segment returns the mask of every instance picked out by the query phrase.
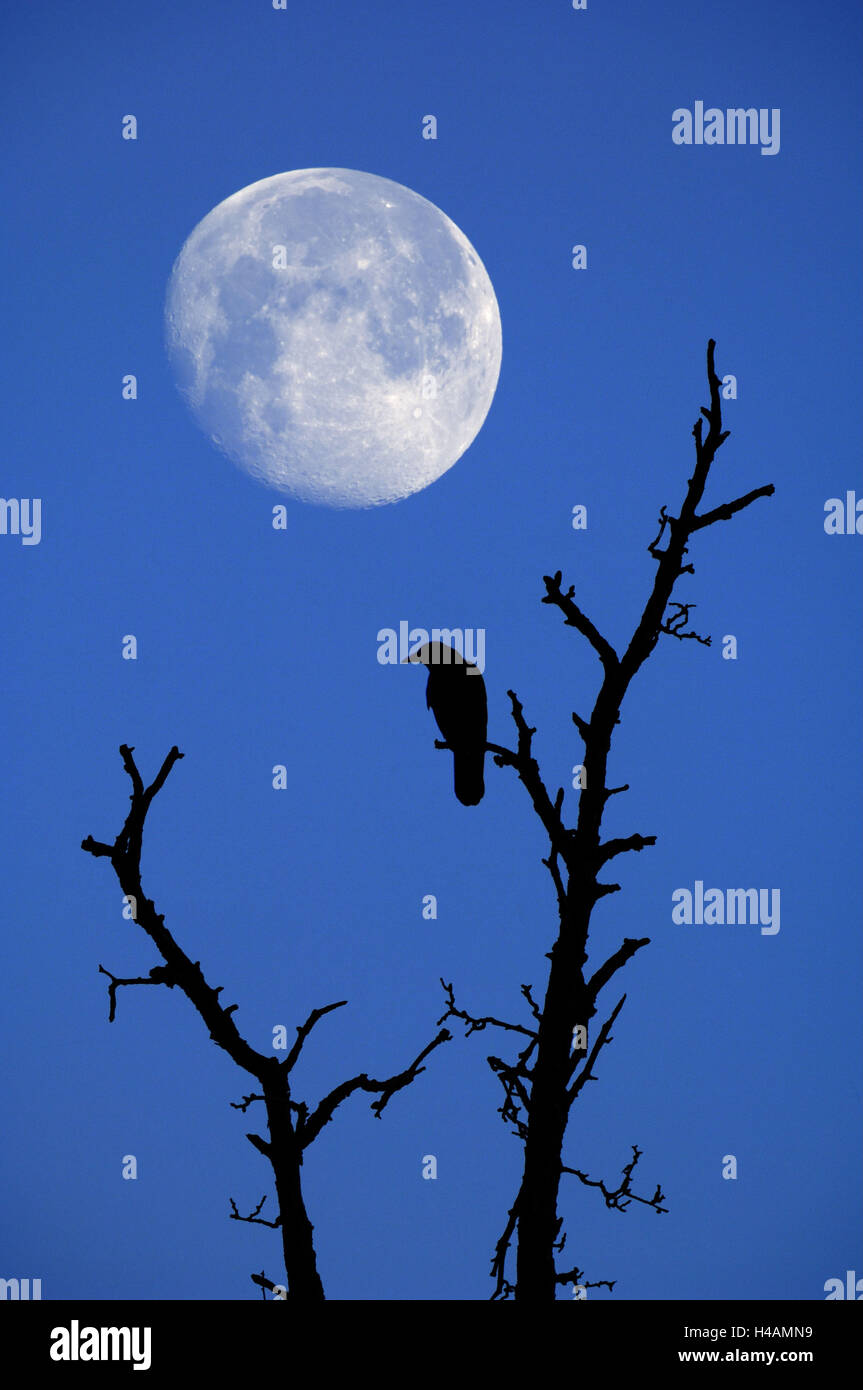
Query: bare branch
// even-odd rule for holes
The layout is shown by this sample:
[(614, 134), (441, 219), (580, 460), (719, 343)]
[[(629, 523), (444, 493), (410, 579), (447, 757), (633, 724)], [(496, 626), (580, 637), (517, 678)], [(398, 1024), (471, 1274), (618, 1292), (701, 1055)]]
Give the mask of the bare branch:
[(560, 1285), (572, 1283), (586, 1289), (591, 1288), (606, 1287), (612, 1292), (617, 1280), (610, 1281), (606, 1280), (590, 1281), (585, 1280), (583, 1272), (576, 1267), (567, 1271), (555, 1274), (555, 1282)]
[(649, 552), (654, 558), (659, 559), (668, 552), (659, 549), (666, 527), (671, 527), (678, 519), (670, 517), (667, 513), (666, 508), (663, 504), (660, 511), (660, 515), (658, 520), (659, 530), (657, 535), (652, 542), (649, 543), (647, 548)]
[[(147, 812), (154, 797), (163, 786), (174, 764), (183, 756), (174, 745), (150, 786), (145, 788), (130, 746), (123, 744), (120, 749), (124, 767), (132, 782), (131, 806), (123, 826), (110, 852), (110, 858), (124, 895), (136, 899), (135, 922), (146, 932), (161, 954), (164, 964), (153, 968), (148, 980), (118, 981), (113, 989), (111, 1019), (114, 1015), (116, 987), (123, 983), (161, 983), (180, 986), (207, 1026), (211, 1037), (237, 1064), (262, 1082), (272, 1059), (256, 1051), (239, 1033), (232, 1017), (238, 1006), (234, 1003), (226, 1008), (219, 1003), (221, 987), (214, 989), (206, 982), (198, 962), (192, 962), (165, 926), (163, 915), (157, 913), (154, 904), (143, 892), (140, 864), (143, 833)], [(105, 846), (89, 837), (82, 842), (82, 848), (101, 857)]]
[(420, 1072), (426, 1069), (420, 1064), (436, 1047), (450, 1040), (452, 1036), (448, 1030), (443, 1028), (404, 1071), (383, 1081), (374, 1080), (364, 1073), (343, 1082), (324, 1097), (310, 1114), (298, 1137), (303, 1149), (313, 1142), (322, 1129), (332, 1118), (335, 1111), (340, 1104), (357, 1090), (379, 1094), (381, 1098), (371, 1103), (371, 1109), (379, 1119), (393, 1094), (410, 1084)]
[[(498, 744), (487, 742), (485, 746), (485, 751), (494, 754), (494, 759), (498, 766), (508, 766), (517, 767), (518, 761), (518, 754), (512, 750)], [(449, 745), (441, 745), (445, 748)]]
[(520, 1108), (529, 1113), (531, 1101), (524, 1083), (533, 1081), (533, 1069), (528, 1063), (538, 1043), (538, 1035), (531, 1039), (518, 1055), (515, 1062), (510, 1064), (495, 1056), (487, 1056), (488, 1064), (499, 1080), (504, 1090), (504, 1101), (499, 1112), (504, 1123), (511, 1123), (515, 1126), (514, 1132), (518, 1138), (526, 1138), (526, 1124), (520, 1117)]
[(530, 1107), (529, 1098), (520, 1076), (519, 1065), (511, 1066), (495, 1056), (489, 1056), (487, 1060), (490, 1067), (497, 1076), (504, 1088), (504, 1101), (499, 1111), (504, 1122), (514, 1125), (514, 1133), (517, 1138), (524, 1140), (527, 1134), (527, 1123), (520, 1118), (520, 1107), (528, 1114)]
[(109, 1022), (115, 1021), (116, 1011), (116, 991), (119, 986), (140, 985), (155, 985), (169, 982), (156, 976), (152, 977), (119, 978), (113, 975), (100, 964), (99, 971), (109, 977), (111, 982), (108, 987), (110, 1004), (109, 1013)]
[(153, 782), (147, 790), (145, 794), (149, 802), (160, 791), (176, 761), (181, 760), (184, 756), (175, 745), (169, 752), (165, 759), (161, 768)]
[(716, 522), (729, 519), (759, 498), (771, 496), (775, 493), (775, 486), (771, 484), (757, 488), (731, 502), (720, 505), (709, 512), (693, 518), (691, 531), (697, 531)]
[[(558, 848), (552, 847), (549, 856), (542, 859), (543, 865), (548, 868), (555, 888), (561, 920), (566, 910), (567, 902), (566, 889), (560, 872), (558, 860)], [(561, 812), (564, 796), (564, 789), (560, 787), (554, 805), (554, 809), (562, 826)]]
[(132, 781), (133, 789), (133, 798), (143, 796), (144, 792), (143, 781), (132, 754), (134, 749), (125, 744), (120, 746), (120, 750), (124, 767)]
[(265, 1100), (264, 1095), (255, 1094), (251, 1094), (243, 1097), (242, 1103), (229, 1102), (230, 1106), (243, 1112), (247, 1110), (252, 1103)]
[(262, 1298), (266, 1299), (266, 1290), (273, 1292), (278, 1288), (285, 1287), (275, 1284), (269, 1280), (262, 1271), (260, 1274), (252, 1274), (249, 1278), (262, 1289)]
[[(440, 982), (447, 995), (448, 1002), (446, 1012), (437, 1020), (438, 1026), (446, 1021), (450, 1017), (460, 1018), (466, 1025), (465, 1037), (469, 1036), (476, 1031), (482, 1031), (488, 1026), (493, 1026), (501, 1029), (520, 1033), (534, 1040), (537, 1035), (535, 1031), (522, 1025), (510, 1023), (490, 1016), (478, 1018), (471, 1015), (464, 1010), (457, 1008), (454, 999), (454, 991), (452, 983), (447, 983), (441, 978)], [(527, 987), (522, 986), (523, 994)]]
[(651, 1207), (658, 1213), (667, 1213), (667, 1209), (660, 1204), (666, 1200), (659, 1183), (652, 1198), (642, 1197), (632, 1191), (631, 1184), (632, 1174), (643, 1152), (633, 1144), (633, 1159), (622, 1169), (623, 1179), (617, 1190), (610, 1190), (602, 1180), (592, 1180), (579, 1170), (563, 1166), (561, 1171), (576, 1176), (585, 1185), (600, 1188), (608, 1208), (623, 1211), (634, 1201)]
[(251, 1214), (246, 1216), (241, 1216), (233, 1198), (229, 1199), (231, 1204), (232, 1210), (229, 1218), (243, 1222), (263, 1225), (277, 1230), (281, 1225), (281, 1217), (277, 1217), (275, 1221), (271, 1221), (259, 1217), (258, 1213), (261, 1211), (266, 1200), (266, 1194)]
[(571, 715), (572, 720), (584, 742), (587, 743), (590, 733), (590, 722), (586, 721), (575, 712), (573, 711)]
[(573, 626), (590, 642), (606, 669), (615, 669), (618, 664), (618, 657), (612, 645), (598, 631), (594, 625), (574, 602), (574, 585), (564, 593), (561, 588), (562, 574), (559, 570), (554, 576), (543, 576), (547, 592), (540, 602), (557, 606), (565, 616), (566, 625)]
[(247, 1132), (246, 1137), (251, 1144), (264, 1156), (268, 1158), (272, 1158), (272, 1148), (270, 1144), (259, 1135)]
[[(566, 1092), (566, 1098), (570, 1105), (580, 1091), (587, 1080), (595, 1080), (591, 1073), (599, 1053), (606, 1044), (612, 1040), (611, 1029), (626, 999), (625, 993), (614, 1008), (610, 1016), (602, 1026), (595, 1042), (582, 1068), (571, 1085)], [(582, 1061), (583, 1057), (581, 1053), (573, 1055), (570, 1061), (570, 1077)]]
[(511, 702), (512, 714), (518, 733), (518, 744), (516, 753), (497, 744), (487, 744), (486, 749), (492, 753), (498, 766), (512, 766), (525, 786), (549, 838), (553, 850), (560, 855), (569, 868), (570, 845), (567, 831), (561, 819), (562, 796), (558, 802), (553, 803), (542, 780), (537, 763), (532, 754), (532, 740), (535, 730), (529, 726), (524, 718), (522, 705), (514, 691), (509, 690), (507, 694)]
[(531, 991), (531, 986), (523, 983), (520, 988), (522, 993), (527, 1000), (533, 1015), (537, 1021), (541, 1022), (542, 1017), (542, 1013), (537, 1003), (533, 998)]
[(292, 1070), (300, 1055), (305, 1040), (318, 1021), (328, 1013), (347, 1004), (346, 999), (318, 1008), (313, 1009), (306, 1021), (303, 1025), (297, 1027), (297, 1037), (287, 1057), (283, 1063), (284, 1070), (288, 1073)]
[(491, 1301), (505, 1299), (514, 1292), (514, 1288), (505, 1277), (506, 1260), (518, 1217), (519, 1204), (521, 1193), (521, 1188), (512, 1206), (509, 1211), (506, 1225), (503, 1233), (496, 1244), (491, 1267), (491, 1276), (496, 1279), (495, 1289), (491, 1296)]
[(81, 848), (90, 853), (95, 857), (111, 857), (114, 851), (114, 847), (94, 840), (92, 836), (88, 836), (81, 844)]
[(610, 839), (600, 846), (598, 864), (599, 868), (617, 855), (624, 852), (633, 851), (639, 852), (644, 848), (656, 844), (656, 836), (649, 836), (645, 837), (638, 834), (625, 838)]
[(693, 639), (706, 646), (710, 646), (713, 641), (710, 637), (703, 637), (693, 631), (684, 630), (688, 622), (691, 609), (695, 607), (694, 603), (684, 604), (677, 602), (671, 602), (669, 607), (678, 610), (675, 614), (661, 623), (660, 631), (681, 639)]
[(593, 889), (593, 895), (596, 900), (615, 892), (621, 891), (621, 885), (616, 883), (603, 883), (595, 882)]
[(620, 948), (601, 965), (587, 983), (587, 991), (591, 1004), (595, 1004), (598, 994), (615, 973), (626, 964), (639, 949), (650, 943), (650, 938), (625, 938)]

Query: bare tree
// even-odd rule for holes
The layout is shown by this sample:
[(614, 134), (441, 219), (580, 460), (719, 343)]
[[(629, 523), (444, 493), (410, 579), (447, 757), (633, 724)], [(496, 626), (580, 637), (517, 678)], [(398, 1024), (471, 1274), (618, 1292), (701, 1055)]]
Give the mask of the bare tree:
[[(520, 987), (530, 1013), (530, 1022), (514, 1023), (490, 1017), (476, 1017), (457, 1007), (452, 985), (444, 983), (448, 1006), (439, 1023), (453, 1017), (463, 1020), (468, 1034), (490, 1026), (519, 1035), (525, 1042), (513, 1061), (490, 1055), (488, 1062), (503, 1087), (502, 1117), (524, 1144), (524, 1167), (520, 1186), (492, 1260), (493, 1297), (534, 1303), (555, 1300), (557, 1286), (569, 1283), (613, 1288), (614, 1280), (586, 1281), (578, 1268), (558, 1269), (556, 1259), (566, 1240), (558, 1210), (559, 1185), (564, 1172), (599, 1190), (608, 1206), (623, 1211), (634, 1200), (662, 1213), (665, 1197), (658, 1185), (652, 1197), (637, 1196), (631, 1183), (641, 1152), (635, 1145), (616, 1189), (563, 1162), (564, 1141), (572, 1105), (588, 1080), (626, 999), (624, 993), (588, 1045), (588, 1024), (596, 1013), (599, 993), (650, 938), (627, 938), (595, 971), (586, 974), (588, 934), (595, 905), (621, 886), (599, 879), (603, 870), (616, 856), (655, 844), (656, 836), (637, 833), (621, 838), (601, 839), (602, 820), (608, 800), (629, 786), (607, 786), (607, 767), (614, 732), (629, 685), (664, 634), (709, 645), (711, 641), (688, 627), (691, 604), (671, 601), (677, 580), (695, 570), (685, 559), (692, 536), (774, 493), (772, 484), (699, 514), (711, 464), (730, 431), (722, 430), (720, 382), (714, 368), (714, 340), (706, 347), (710, 402), (694, 425), (695, 466), (677, 517), (661, 508), (658, 533), (647, 549), (658, 565), (652, 588), (627, 648), (620, 655), (575, 602), (573, 587), (563, 589), (561, 572), (545, 577), (544, 603), (555, 606), (592, 647), (603, 669), (601, 684), (589, 720), (574, 712), (571, 717), (584, 744), (585, 785), (580, 791), (576, 826), (568, 827), (563, 820), (564, 788), (551, 795), (532, 752), (533, 735), (515, 691), (508, 691), (517, 737), (515, 750), (487, 743), (497, 765), (515, 769), (549, 838), (549, 855), (544, 860), (555, 890), (560, 928), (551, 950), (546, 996), (540, 1009), (527, 985)], [(506, 1276), (512, 1240), (517, 1239), (515, 1284)]]
[(132, 902), (134, 919), (150, 938), (165, 962), (152, 968), (147, 977), (119, 978), (100, 965), (99, 970), (109, 977), (110, 1021), (115, 1019), (118, 987), (137, 985), (178, 986), (198, 1011), (212, 1038), (261, 1088), (230, 1104), (244, 1113), (255, 1102), (264, 1102), (270, 1139), (248, 1132), (247, 1139), (272, 1164), (278, 1211), (273, 1221), (260, 1216), (266, 1197), (248, 1215), (241, 1215), (232, 1198), (230, 1218), (280, 1229), (287, 1280), (285, 1287), (271, 1281), (263, 1273), (250, 1276), (266, 1296), (266, 1289), (297, 1302), (318, 1303), (326, 1297), (316, 1263), (312, 1225), (304, 1203), (301, 1180), (302, 1157), (343, 1102), (358, 1090), (376, 1095), (371, 1111), (379, 1118), (393, 1094), (409, 1085), (424, 1068), (422, 1063), (431, 1052), (452, 1035), (442, 1028), (407, 1068), (380, 1082), (362, 1073), (340, 1083), (312, 1108), (306, 1102), (293, 1099), (290, 1077), (309, 1034), (322, 1017), (347, 1003), (342, 1000), (312, 1010), (283, 1061), (255, 1050), (240, 1034), (233, 1019), (238, 1004), (221, 1005), (222, 986), (213, 988), (206, 981), (199, 963), (189, 960), (142, 889), (140, 865), (144, 824), (151, 802), (163, 786), (175, 762), (183, 756), (175, 746), (170, 750), (152, 784), (145, 787), (130, 746), (120, 745), (123, 763), (132, 783), (131, 806), (124, 825), (113, 844), (98, 842), (91, 836), (82, 841), (82, 848), (96, 857), (109, 857), (125, 896)]

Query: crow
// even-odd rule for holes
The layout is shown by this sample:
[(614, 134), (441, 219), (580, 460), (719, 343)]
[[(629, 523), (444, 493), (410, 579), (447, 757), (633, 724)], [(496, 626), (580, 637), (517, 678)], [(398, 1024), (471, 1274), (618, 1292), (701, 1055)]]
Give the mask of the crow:
[(478, 668), (455, 649), (441, 642), (433, 642), (423, 645), (403, 660), (408, 663), (425, 665), (429, 672), (426, 696), (427, 707), (431, 709), (446, 745), (454, 754), (454, 794), (463, 805), (477, 805), (484, 795), (484, 763), (487, 729), (487, 700), (484, 680)]

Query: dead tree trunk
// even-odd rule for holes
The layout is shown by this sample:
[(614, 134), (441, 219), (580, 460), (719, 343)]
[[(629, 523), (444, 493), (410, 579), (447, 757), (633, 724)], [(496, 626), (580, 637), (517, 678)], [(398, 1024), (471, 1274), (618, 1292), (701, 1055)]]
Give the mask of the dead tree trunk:
[(272, 1282), (263, 1273), (250, 1276), (258, 1286), (292, 1302), (319, 1303), (325, 1300), (323, 1285), (317, 1269), (312, 1226), (303, 1199), (301, 1177), (303, 1155), (343, 1101), (358, 1090), (377, 1095), (370, 1108), (378, 1119), (392, 1095), (411, 1083), (422, 1070), (424, 1058), (452, 1035), (443, 1028), (403, 1072), (379, 1082), (362, 1073), (340, 1083), (311, 1110), (306, 1103), (292, 1100), (290, 1076), (309, 1033), (322, 1016), (347, 1004), (343, 1000), (312, 1010), (284, 1060), (258, 1052), (240, 1034), (232, 1018), (238, 1006), (220, 1004), (221, 986), (213, 988), (206, 982), (199, 962), (192, 962), (173, 937), (142, 888), (140, 864), (144, 823), (152, 800), (164, 784), (175, 762), (184, 756), (172, 747), (152, 785), (145, 787), (129, 746), (119, 748), (132, 785), (131, 807), (123, 828), (112, 845), (86, 838), (81, 847), (96, 857), (109, 857), (132, 912), (132, 917), (156, 945), (164, 964), (153, 967), (147, 977), (121, 978), (98, 966), (109, 977), (110, 1021), (115, 1021), (117, 989), (122, 986), (153, 985), (178, 986), (197, 1010), (211, 1037), (261, 1087), (231, 1106), (244, 1112), (255, 1102), (264, 1102), (270, 1139), (250, 1132), (246, 1138), (272, 1165), (279, 1213), (272, 1222), (260, 1216), (265, 1197), (249, 1215), (241, 1216), (232, 1198), (230, 1218), (281, 1230), (287, 1285)]
[[(561, 589), (561, 573), (545, 577), (544, 603), (556, 606), (593, 648), (603, 667), (603, 679), (589, 720), (574, 712), (571, 716), (584, 744), (585, 785), (581, 788), (576, 825), (569, 829), (562, 818), (563, 788), (552, 800), (532, 753), (532, 735), (515, 692), (509, 692), (518, 739), (516, 750), (488, 743), (496, 764), (515, 768), (550, 839), (547, 866), (557, 894), (559, 929), (552, 950), (545, 1000), (540, 1010), (526, 985), (521, 987), (533, 1015), (534, 1027), (489, 1018), (479, 1019), (456, 1007), (451, 984), (446, 986), (449, 1007), (442, 1018), (461, 1017), (469, 1033), (490, 1025), (527, 1035), (530, 1040), (512, 1064), (493, 1056), (488, 1059), (505, 1090), (502, 1116), (524, 1144), (524, 1168), (520, 1188), (493, 1258), (494, 1298), (514, 1296), (518, 1302), (551, 1302), (562, 1283), (613, 1287), (614, 1280), (586, 1281), (578, 1267), (558, 1271), (554, 1254), (564, 1247), (557, 1199), (564, 1172), (600, 1189), (607, 1205), (623, 1209), (635, 1200), (663, 1212), (664, 1195), (658, 1185), (652, 1199), (635, 1195), (630, 1182), (641, 1151), (633, 1145), (633, 1158), (623, 1168), (623, 1181), (615, 1190), (564, 1163), (563, 1152), (570, 1109), (591, 1071), (626, 997), (620, 999), (590, 1044), (589, 1025), (597, 1010), (597, 996), (614, 975), (649, 939), (628, 938), (594, 973), (586, 977), (588, 934), (595, 905), (621, 885), (599, 879), (605, 865), (619, 854), (653, 845), (657, 837), (639, 835), (601, 840), (601, 826), (608, 799), (629, 787), (608, 787), (607, 768), (613, 736), (630, 683), (664, 634), (711, 645), (687, 626), (692, 605), (671, 601), (676, 581), (694, 568), (685, 559), (692, 536), (706, 527), (729, 519), (757, 499), (774, 494), (772, 484), (699, 514), (710, 466), (729, 432), (722, 429), (720, 383), (714, 368), (714, 341), (707, 346), (708, 406), (694, 427), (695, 465), (678, 517), (661, 508), (658, 533), (647, 549), (657, 564), (653, 586), (629, 644), (621, 656), (575, 603), (573, 588)], [(516, 1284), (506, 1276), (508, 1252), (517, 1231)]]

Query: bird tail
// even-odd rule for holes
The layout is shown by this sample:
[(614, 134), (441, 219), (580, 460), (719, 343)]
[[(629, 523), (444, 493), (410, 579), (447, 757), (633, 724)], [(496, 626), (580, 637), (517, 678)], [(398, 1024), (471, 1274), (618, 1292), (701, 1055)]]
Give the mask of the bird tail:
[(454, 750), (454, 788), (457, 799), (464, 805), (476, 805), (482, 800), (484, 793), (484, 764), (485, 748), (468, 747), (470, 748)]

